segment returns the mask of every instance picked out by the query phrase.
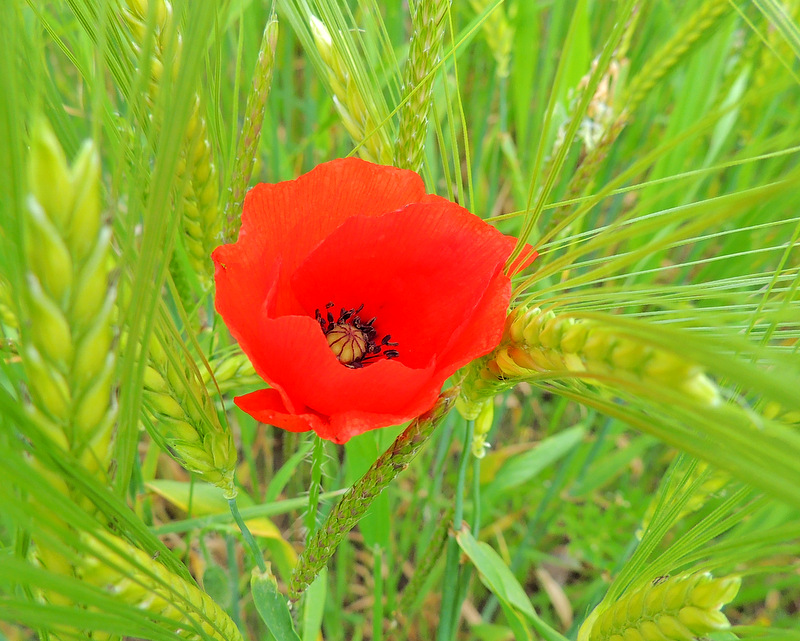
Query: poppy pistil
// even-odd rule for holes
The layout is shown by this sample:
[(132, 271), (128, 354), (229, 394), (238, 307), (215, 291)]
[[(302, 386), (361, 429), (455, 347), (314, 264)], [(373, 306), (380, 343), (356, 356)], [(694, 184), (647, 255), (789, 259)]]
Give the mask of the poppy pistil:
[(329, 346), (340, 362), (349, 368), (358, 369), (368, 362), (382, 356), (388, 359), (396, 358), (400, 353), (393, 349), (383, 351), (384, 346), (394, 347), (399, 344), (391, 341), (391, 335), (385, 335), (380, 341), (376, 341), (377, 332), (374, 327), (375, 317), (364, 323), (359, 315), (364, 305), (347, 310), (342, 307), (338, 319), (334, 321), (334, 317), (330, 310), (334, 307), (334, 302), (329, 302), (325, 307), (327, 311), (324, 317), (318, 308), (315, 312), (315, 317), (326, 337)]

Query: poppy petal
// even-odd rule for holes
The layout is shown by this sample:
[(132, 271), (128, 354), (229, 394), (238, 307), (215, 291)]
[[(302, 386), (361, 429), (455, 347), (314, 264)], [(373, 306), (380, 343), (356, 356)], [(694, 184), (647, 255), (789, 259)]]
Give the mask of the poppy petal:
[(452, 340), (438, 358), (438, 367), (444, 370), (453, 372), (475, 359), (485, 355), (497, 346), (501, 339), (512, 288), (510, 280), (501, 273), (492, 281), (462, 330)]
[[(507, 271), (509, 276), (513, 276), (527, 267), (537, 258), (539, 254), (530, 244), (526, 244), (517, 258), (512, 263)], [(452, 203), (443, 197), (433, 194), (427, 194), (418, 202), (443, 205)], [(516, 245), (517, 239), (509, 236), (505, 236), (510, 243), (509, 255)]]
[(268, 309), (275, 296), (280, 268), (280, 262), (252, 264), (243, 260), (243, 256), (237, 252), (235, 245), (226, 245), (217, 248), (211, 255), (216, 265), (215, 276), (216, 289), (215, 308), (225, 320), (229, 330), (245, 352), (249, 355), (259, 375), (265, 376), (263, 369), (259, 367), (258, 358), (260, 337), (262, 332), (261, 321), (262, 314)]
[(339, 362), (331, 350), (320, 327), (312, 317), (285, 316), (274, 319), (262, 318), (262, 332), (258, 347), (257, 360), (266, 380), (284, 392), (284, 402), (287, 407), (306, 407), (325, 416), (350, 411), (358, 411), (372, 413), (401, 414), (408, 404), (429, 381), (433, 372), (433, 365), (425, 369), (411, 369), (396, 360), (381, 360), (358, 369), (352, 369)]
[[(424, 184), (416, 173), (349, 158), (326, 163), (293, 181), (256, 187), (247, 195), (238, 242), (214, 250), (217, 292), (215, 304), (234, 336), (270, 388), (235, 398), (236, 404), (257, 419), (292, 431), (314, 431), (322, 437), (341, 444), (363, 431), (400, 423), (422, 414), (434, 404), (443, 383), (456, 369), (489, 352), (499, 342), (511, 293), (511, 281), (503, 268), (516, 242), (459, 206), (435, 195), (424, 195)], [(340, 362), (328, 344), (328, 334), (337, 322), (348, 332), (361, 331), (371, 349), (348, 365)], [(528, 245), (509, 267), (510, 275), (527, 266), (537, 255)], [(319, 325), (316, 314), (333, 318)]]
[(539, 255), (537, 251), (530, 245), (526, 244), (517, 258), (512, 263), (509, 267), (508, 272), (509, 276), (513, 276), (528, 267)]
[(292, 432), (303, 432), (318, 428), (323, 424), (324, 420), (313, 412), (290, 412), (286, 407), (279, 392), (273, 389), (263, 389), (237, 397), (233, 400), (238, 407), (260, 422), (277, 426)]
[[(262, 261), (270, 262), (279, 255), (287, 278), (311, 250), (347, 219), (355, 215), (378, 216), (397, 209), (424, 196), (424, 183), (416, 173), (388, 166), (377, 165), (355, 158), (344, 158), (322, 164), (295, 180), (272, 184), (260, 184), (249, 191), (245, 199), (240, 235), (235, 247), (243, 262), (255, 268)], [(278, 314), (297, 313), (290, 289), (282, 281), (278, 289)]]
[(464, 209), (448, 201), (433, 204), (414, 204), (376, 218), (353, 216), (329, 235), (303, 262), (293, 276), (291, 283), (297, 299), (309, 315), (329, 301), (347, 309), (364, 304), (362, 319), (376, 317), (375, 327), (379, 334), (388, 334), (398, 343), (399, 361), (412, 368), (427, 368), (436, 354), (446, 347), (469, 319), (511, 251), (513, 241)]

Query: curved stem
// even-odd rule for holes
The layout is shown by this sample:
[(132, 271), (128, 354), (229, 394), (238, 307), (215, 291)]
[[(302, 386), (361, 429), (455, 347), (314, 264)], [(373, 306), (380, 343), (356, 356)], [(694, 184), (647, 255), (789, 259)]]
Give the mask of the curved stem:
[(239, 511), (235, 498), (228, 499), (228, 502), (233, 518), (240, 530), (246, 543), (249, 547), (259, 569), (262, 573), (266, 573), (267, 568), (260, 550), (253, 536), (246, 525)]

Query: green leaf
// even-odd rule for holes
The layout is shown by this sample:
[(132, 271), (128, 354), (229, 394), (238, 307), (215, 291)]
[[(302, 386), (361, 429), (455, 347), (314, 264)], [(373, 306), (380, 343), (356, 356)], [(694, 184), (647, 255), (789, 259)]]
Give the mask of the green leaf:
[(586, 427), (582, 425), (576, 425), (543, 441), (531, 450), (513, 457), (504, 463), (488, 486), (486, 492), (487, 500), (530, 481), (543, 470), (564, 456), (581, 442), (586, 433)]
[(202, 581), (202, 588), (219, 604), (225, 608), (229, 608), (233, 600), (233, 593), (231, 587), (231, 582), (227, 572), (221, 567), (217, 565), (210, 565), (203, 574)]
[(577, 482), (570, 491), (570, 495), (574, 497), (585, 496), (591, 492), (606, 485), (623, 473), (634, 459), (641, 456), (649, 449), (657, 445), (659, 440), (646, 436), (633, 439), (629, 446), (610, 451), (594, 464), (590, 473)]
[(266, 574), (260, 573), (258, 569), (254, 568), (251, 575), (251, 589), (253, 600), (259, 615), (277, 641), (300, 641), (300, 638), (295, 630), (288, 604), (287, 598), (278, 591), (277, 583), (268, 566)]
[[(351, 485), (365, 473), (378, 457), (393, 441), (399, 431), (394, 428), (389, 430), (379, 430), (363, 434), (351, 439), (345, 446), (345, 450), (347, 458), (346, 483)], [(360, 521), (358, 526), (368, 547), (378, 545), (385, 549), (390, 547), (391, 516), (390, 512), (391, 504), (389, 493), (383, 493), (374, 499), (368, 511)]]
[(456, 539), (463, 552), (467, 555), (478, 570), (483, 583), (498, 599), (512, 626), (517, 634), (519, 620), (518, 615), (523, 615), (533, 626), (537, 633), (547, 641), (567, 641), (565, 637), (546, 624), (535, 611), (523, 589), (501, 557), (487, 544), (476, 540), (466, 528), (457, 533)]
[(274, 475), (269, 482), (264, 498), (264, 502), (273, 502), (278, 498), (295, 471), (297, 467), (305, 458), (311, 450), (314, 441), (309, 441), (302, 444), (299, 448), (281, 467)]
[(312, 584), (308, 587), (304, 595), (303, 601), (302, 624), (302, 641), (316, 641), (320, 636), (327, 593), (327, 577), (328, 573), (327, 568), (323, 569)]

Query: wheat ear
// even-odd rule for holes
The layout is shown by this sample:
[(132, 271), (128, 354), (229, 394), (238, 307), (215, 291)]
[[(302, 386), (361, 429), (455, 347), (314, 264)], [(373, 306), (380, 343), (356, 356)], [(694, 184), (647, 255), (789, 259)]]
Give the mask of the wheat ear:
[[(211, 142), (199, 95), (195, 94), (192, 100), (191, 112), (185, 133), (178, 169), (179, 175), (176, 182), (184, 186), (181, 194), (183, 239), (191, 266), (195, 270), (202, 285), (207, 288), (211, 287), (212, 265), (209, 254), (221, 241), (221, 218), (219, 208), (219, 174), (213, 159)], [(138, 54), (143, 50), (148, 33), (147, 26), (148, 13), (152, 8), (156, 16), (150, 70), (150, 81), (147, 89), (146, 100), (151, 105), (155, 104), (158, 93), (168, 86), (179, 71), (177, 63), (168, 66), (165, 56), (169, 37), (176, 37), (174, 62), (180, 60), (181, 37), (174, 24), (171, 4), (165, 0), (127, 0), (127, 5), (121, 14), (131, 31), (134, 49)], [(179, 275), (175, 275), (176, 282), (182, 282)], [(179, 268), (172, 265), (173, 272)]]
[(80, 564), (76, 568), (76, 574), (85, 582), (113, 594), (115, 598), (154, 616), (159, 624), (181, 638), (190, 641), (204, 641), (211, 638), (220, 641), (243, 641), (241, 634), (231, 619), (215, 601), (195, 585), (173, 573), (152, 557), (123, 539), (106, 532), (97, 532), (93, 534), (85, 533), (81, 534), (81, 543), (90, 553), (82, 556)]
[(233, 242), (236, 238), (241, 222), (241, 216), (245, 193), (249, 184), (256, 160), (267, 99), (270, 93), (278, 34), (278, 19), (273, 15), (268, 21), (264, 31), (254, 74), (253, 83), (246, 105), (243, 125), (239, 140), (232, 174), (230, 191), (225, 208), (223, 242)]
[[(116, 413), (112, 311), (116, 293), (110, 283), (110, 229), (104, 224), (101, 205), (100, 162), (94, 143), (86, 142), (71, 166), (48, 122), (40, 118), (33, 122), (27, 175), (29, 192), (24, 221), (25, 289), (18, 294), (21, 336), (20, 349), (30, 401), (27, 409), (40, 432), (55, 450), (68, 453), (89, 473), (107, 484)], [(89, 499), (32, 457), (29, 463), (56, 488), (92, 514), (98, 510)], [(69, 575), (75, 571), (71, 563), (57, 550), (38, 544), (35, 535), (33, 539), (36, 561), (53, 572)], [(42, 596), (52, 603), (67, 604), (66, 597), (49, 591)], [(61, 517), (50, 505), (38, 504), (36, 508), (44, 511), (57, 523)]]
[(237, 493), (234, 483), (234, 476), (237, 454), (231, 431), (222, 425), (199, 371), (194, 364), (184, 365), (188, 357), (179, 352), (175, 341), (160, 332), (150, 342), (149, 363), (145, 371), (144, 388), (144, 404), (150, 419), (147, 428), (153, 440), (184, 467), (198, 475), (201, 479), (220, 487), (228, 499), (233, 498)]
[(412, 32), (409, 55), (404, 70), (402, 91), (404, 98), (404, 103), (400, 110), (400, 120), (398, 140), (395, 155), (395, 165), (414, 171), (419, 171), (423, 163), (429, 111), (434, 79), (434, 70), (440, 59), (445, 30), (445, 17), (450, 6), (450, 0), (418, 0), (411, 5)]
[(33, 125), (28, 175), (30, 194), (27, 201), (25, 227), (26, 289), (21, 297), (26, 323), (22, 343), (22, 355), (34, 412), (40, 424), (58, 447), (70, 451), (89, 472), (105, 480), (107, 475), (116, 409), (114, 401), (114, 362), (112, 312), (115, 294), (110, 282), (110, 231), (102, 219), (100, 192), (100, 165), (97, 150), (91, 142), (86, 143), (70, 167), (54, 133), (43, 119)]
[(717, 386), (704, 374), (701, 367), (672, 352), (650, 346), (635, 338), (625, 335), (623, 331), (594, 320), (559, 316), (552, 312), (544, 312), (538, 308), (518, 307), (509, 315), (500, 345), (489, 355), (469, 366), (462, 382), (462, 399), (459, 405), (466, 418), (476, 418), (488, 400), (496, 394), (526, 379), (581, 373), (585, 382), (603, 384), (603, 380), (626, 379), (650, 382), (675, 390), (702, 404), (713, 405), (721, 402)]
[(726, 616), (719, 610), (738, 594), (741, 581), (737, 576), (714, 578), (710, 573), (696, 573), (670, 577), (659, 577), (644, 587), (626, 592), (614, 603), (593, 619), (587, 641), (693, 641), (700, 636), (729, 628), (730, 624)]
[(316, 48), (325, 66), (327, 78), (334, 104), (346, 129), (355, 143), (359, 146), (359, 155), (366, 160), (383, 164), (391, 164), (393, 156), (392, 152), (393, 148), (385, 128), (380, 126), (383, 121), (381, 108), (373, 99), (362, 90), (364, 84), (358, 82), (358, 75), (352, 61), (342, 52), (325, 24), (313, 15), (310, 18), (310, 28)]

